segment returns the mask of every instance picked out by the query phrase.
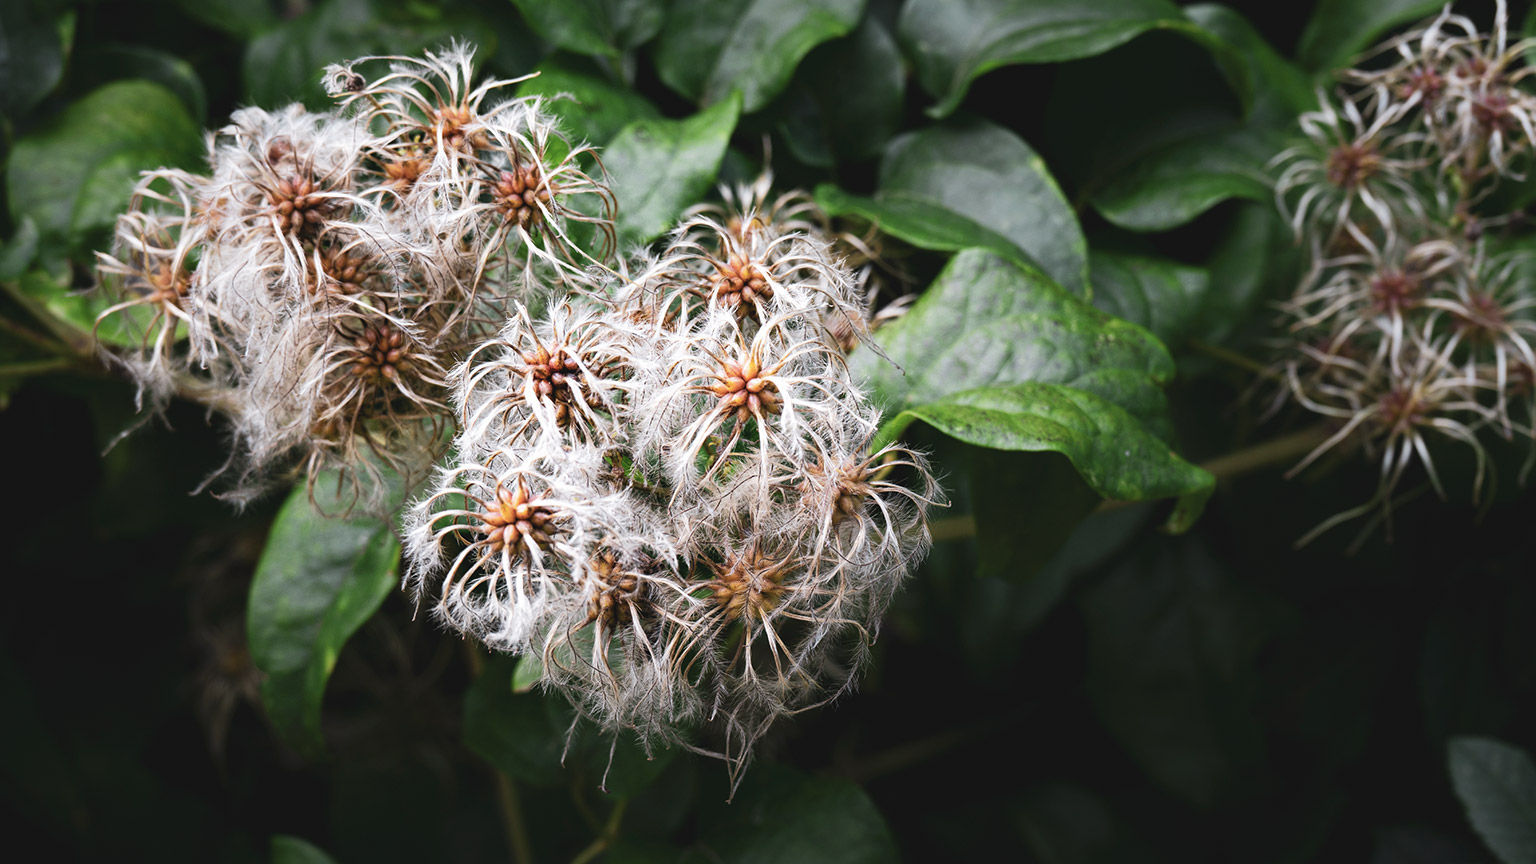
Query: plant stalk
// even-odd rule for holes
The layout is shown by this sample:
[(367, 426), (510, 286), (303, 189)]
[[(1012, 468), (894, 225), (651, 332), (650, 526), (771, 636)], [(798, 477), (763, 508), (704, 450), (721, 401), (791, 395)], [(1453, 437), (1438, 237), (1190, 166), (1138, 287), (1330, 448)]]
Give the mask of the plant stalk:
[(572, 864), (587, 864), (607, 849), (612, 842), (617, 839), (620, 825), (624, 814), (627, 808), (628, 799), (621, 799), (615, 803), (606, 823), (599, 834), (589, 846), (584, 849), (572, 860)]
[[(1284, 436), (1270, 440), (1208, 460), (1199, 466), (1213, 475), (1218, 483), (1276, 464), (1300, 458), (1326, 440), (1332, 430), (1325, 424), (1319, 424)], [(930, 523), (930, 532), (934, 543), (964, 539), (975, 536), (977, 522), (970, 514), (935, 520)], [(1138, 502), (1114, 500), (1104, 500), (1094, 512), (1116, 509)]]

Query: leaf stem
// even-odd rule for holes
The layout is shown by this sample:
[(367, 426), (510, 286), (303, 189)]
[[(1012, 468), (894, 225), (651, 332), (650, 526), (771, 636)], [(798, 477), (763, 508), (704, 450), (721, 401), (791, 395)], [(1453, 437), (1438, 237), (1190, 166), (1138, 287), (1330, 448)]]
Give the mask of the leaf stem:
[(21, 377), (66, 369), (74, 365), (74, 361), (66, 356), (44, 360), (6, 364), (0, 364), (0, 377)]
[(528, 838), (526, 825), (516, 788), (511, 779), (501, 769), (495, 769), (497, 784), (497, 796), (502, 815), (512, 859), (517, 864), (530, 864), (534, 860)]
[(976, 535), (976, 523), (974, 517), (969, 514), (934, 520), (929, 524), (932, 541), (936, 543), (966, 538)]
[(1280, 375), (1274, 370), (1247, 356), (1223, 347), (1198, 340), (1191, 340), (1188, 344), (1190, 348), (1237, 367), (1272, 380), (1282, 380)]
[[(1199, 466), (1213, 475), (1218, 483), (1276, 464), (1299, 458), (1312, 450), (1329, 437), (1333, 430), (1326, 424), (1318, 424), (1284, 436), (1270, 440), (1208, 460)], [(969, 514), (931, 521), (930, 532), (934, 543), (965, 539), (976, 535), (976, 523), (974, 517)], [(1100, 512), (1138, 503), (1134, 501), (1104, 500), (1094, 512)]]
[(73, 349), (63, 343), (38, 333), (7, 318), (0, 316), (0, 329), (10, 333), (30, 343), (51, 353), (63, 355), (74, 355)]
[(1318, 424), (1279, 438), (1274, 439), (1206, 461), (1200, 466), (1215, 476), (1218, 482), (1236, 477), (1270, 465), (1298, 458), (1311, 451), (1328, 438), (1332, 431), (1327, 424)]
[(621, 799), (615, 803), (606, 823), (599, 834), (590, 845), (584, 849), (572, 860), (571, 864), (587, 864), (607, 849), (612, 842), (617, 839), (620, 825), (628, 804), (628, 799)]

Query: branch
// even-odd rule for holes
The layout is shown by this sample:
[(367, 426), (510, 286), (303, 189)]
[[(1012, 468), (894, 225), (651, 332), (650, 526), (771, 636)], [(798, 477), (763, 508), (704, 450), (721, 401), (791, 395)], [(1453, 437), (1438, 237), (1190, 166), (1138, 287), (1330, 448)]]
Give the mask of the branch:
[[(1287, 462), (1305, 455), (1326, 439), (1332, 431), (1327, 424), (1319, 424), (1288, 435), (1273, 439), (1208, 460), (1199, 466), (1213, 475), (1218, 483), (1279, 463)], [(934, 543), (964, 539), (975, 536), (977, 523), (971, 514), (936, 520), (930, 523), (930, 532)], [(1104, 500), (1095, 512), (1115, 509), (1141, 502)]]
[(573, 859), (571, 864), (587, 864), (607, 849), (612, 842), (617, 839), (620, 825), (628, 803), (628, 799), (620, 799), (614, 806), (605, 825), (596, 839)]

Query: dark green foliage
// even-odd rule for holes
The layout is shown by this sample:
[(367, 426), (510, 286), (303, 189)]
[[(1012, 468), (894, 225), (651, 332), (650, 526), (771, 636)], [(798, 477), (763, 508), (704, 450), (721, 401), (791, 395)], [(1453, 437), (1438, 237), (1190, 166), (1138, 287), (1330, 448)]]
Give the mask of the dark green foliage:
[[(1442, 4), (1417, 0), (1182, 5), (1166, 0), (155, 0), (16, 0), (0, 8), (0, 440), (12, 492), (0, 554), (12, 590), (0, 618), (1, 811), (61, 860), (225, 861), (288, 864), (365, 861), (852, 862), (1492, 862), (1536, 862), (1536, 543), (1521, 429), (1492, 445), (1499, 470), (1481, 499), (1437, 500), (1422, 473), (1407, 474), (1392, 525), (1292, 548), (1296, 538), (1375, 488), (1378, 467), (1341, 448), (1291, 479), (1284, 475), (1329, 429), (1273, 403), (1271, 306), (1294, 288), (1301, 257), (1275, 205), (1271, 164), (1334, 69)], [(431, 606), (401, 593), (396, 513), (333, 499), (334, 483), (296, 487), (240, 511), (196, 488), (226, 463), (229, 424), (189, 400), (146, 422), (103, 347), (137, 341), (100, 314), (92, 266), (142, 169), (202, 166), (206, 134), (240, 105), (324, 104), (322, 66), (365, 54), (414, 54), (457, 38), (477, 43), (485, 76), (531, 76), (507, 91), (545, 96), (573, 143), (593, 142), (616, 198), (620, 245), (632, 250), (663, 236), (723, 181), (752, 181), (766, 155), (779, 191), (808, 189), (834, 228), (879, 254), (872, 308), (917, 296), (847, 359), (885, 409), (875, 445), (897, 440), (931, 455), (952, 507), (930, 513), (933, 551), (894, 601), (857, 688), (774, 726), (734, 790), (705, 733), (684, 743), (603, 737), (563, 699), (537, 689), (537, 660), (491, 654), (441, 630)], [(1436, 453), (1447, 489), (1470, 488), (1471, 457)], [(1489, 235), (1505, 248), (1530, 243), (1525, 214)], [(1529, 201), (1531, 180), (1499, 188), (1500, 200)], [(1456, 7), (1487, 28), (1493, 3)], [(1529, 3), (1511, 6), (1513, 28), (1535, 15)]]

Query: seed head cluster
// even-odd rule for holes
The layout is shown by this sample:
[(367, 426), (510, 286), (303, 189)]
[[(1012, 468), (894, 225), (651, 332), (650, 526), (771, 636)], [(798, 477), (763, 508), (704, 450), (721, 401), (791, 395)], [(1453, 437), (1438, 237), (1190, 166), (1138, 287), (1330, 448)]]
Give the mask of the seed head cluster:
[[(360, 492), (376, 490), (384, 466), (409, 477), (426, 469), (451, 438), (447, 372), (508, 317), (512, 301), (539, 285), (564, 283), (612, 246), (613, 198), (607, 187), (582, 169), (591, 150), (563, 139), (537, 97), (507, 98), (508, 79), (474, 85), (471, 47), (456, 45), (424, 56), (367, 58), (327, 69), (326, 83), (340, 104), (331, 111), (241, 109), (207, 141), (207, 174), (164, 169), (146, 174), (118, 225), (113, 253), (99, 258), (101, 281), (115, 302), (97, 322), (135, 335), (139, 348), (114, 355), (130, 370), (154, 409), (176, 393), (198, 397), (230, 415), (236, 446), (228, 467), (232, 498), (245, 499), (297, 470), (313, 480), (321, 470), (340, 469)], [(590, 253), (570, 241), (567, 231), (575, 221), (595, 224), (598, 248)]]
[(851, 374), (845, 356), (880, 321), (806, 195), (769, 196), (769, 177), (727, 193), (725, 205), (691, 210), (660, 254), (616, 260), (613, 199), (595, 152), (564, 140), (535, 98), (505, 98), (506, 80), (474, 85), (471, 49), (459, 46), (421, 57), (368, 58), (328, 68), (324, 82), (340, 104), (332, 111), (242, 109), (208, 141), (208, 176), (164, 169), (147, 175), (99, 271), (117, 302), (101, 318), (141, 335), (138, 349), (119, 355), (155, 408), (176, 394), (197, 396), (229, 413), (236, 433), (235, 495), (249, 495), (296, 467), (309, 476), (338, 468), (364, 491), (382, 487), (391, 468), (415, 491), (403, 517), (406, 586), (450, 628), (538, 664), (541, 680), (609, 731), (634, 729), (648, 746), (678, 743), (726, 758), (736, 775), (773, 719), (831, 700), (852, 684), (894, 591), (929, 547), (925, 510), (942, 498), (924, 457), (897, 446), (871, 448), (881, 416)]
[(1446, 495), (1432, 455), (1441, 441), (1467, 446), (1475, 456), (1474, 498), (1488, 474), (1486, 436), (1533, 439), (1532, 385), (1536, 378), (1533, 259), (1509, 237), (1516, 220), (1496, 194), (1508, 180), (1525, 180), (1536, 150), (1536, 99), (1520, 86), (1533, 70), (1523, 61), (1530, 42), (1509, 43), (1505, 4), (1499, 0), (1494, 29), (1487, 34), (1451, 9), (1382, 45), (1341, 76), (1333, 93), (1319, 93), (1320, 108), (1300, 118), (1306, 142), (1279, 154), (1277, 197), (1309, 259), (1303, 280), (1281, 310), (1288, 344), (1278, 368), (1290, 399), (1333, 423), (1333, 433), (1293, 470), (1299, 471), (1338, 445), (1360, 446), (1380, 463), (1381, 479), (1372, 500), (1324, 522), (1314, 533), (1374, 511), (1388, 519), (1394, 495), (1409, 468), (1420, 463), (1434, 491)]
[(924, 511), (941, 497), (924, 457), (899, 447), (870, 448), (880, 416), (851, 375), (832, 321), (861, 334), (866, 327), (854, 280), (824, 240), (763, 209), (722, 218), (699, 212), (673, 233), (665, 251), (615, 271), (592, 268), (587, 287), (556, 300), (541, 317), (519, 304), (499, 334), (481, 345), (449, 375), (459, 427), (452, 462), (406, 515), (408, 585), (447, 625), (541, 665), (543, 686), (563, 692), (587, 715), (609, 730), (634, 729), (650, 747), (680, 742), (725, 758), (736, 773), (772, 720), (830, 700), (851, 685), (893, 593), (929, 545)]

